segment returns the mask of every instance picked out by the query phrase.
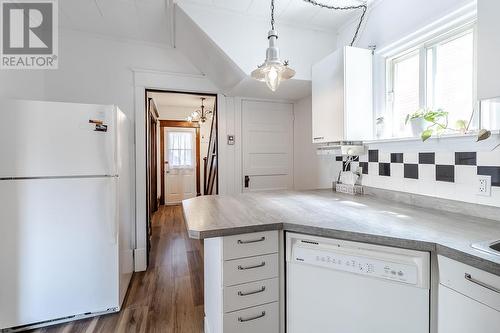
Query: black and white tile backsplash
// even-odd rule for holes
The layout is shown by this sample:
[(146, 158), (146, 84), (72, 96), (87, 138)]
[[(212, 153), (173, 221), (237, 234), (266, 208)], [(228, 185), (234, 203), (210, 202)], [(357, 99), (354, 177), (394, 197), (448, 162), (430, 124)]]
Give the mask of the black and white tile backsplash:
[[(362, 170), (362, 181), (363, 185), (413, 193), (440, 197), (469, 202), (500, 206), (500, 150), (484, 152), (425, 152), (417, 153), (387, 152), (380, 150), (370, 149), (365, 155), (359, 156), (348, 168), (341, 157), (337, 157), (337, 161), (342, 161), (342, 168), (349, 170), (357, 170), (360, 166)], [(477, 175), (490, 175), (492, 182), (492, 197), (481, 197), (477, 195)]]

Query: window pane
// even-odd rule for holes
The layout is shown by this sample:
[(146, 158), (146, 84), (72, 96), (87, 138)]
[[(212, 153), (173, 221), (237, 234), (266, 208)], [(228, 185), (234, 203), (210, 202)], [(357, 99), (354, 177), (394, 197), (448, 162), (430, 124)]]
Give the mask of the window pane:
[(401, 60), (396, 59), (393, 68), (393, 121), (393, 130), (394, 136), (398, 137), (411, 136), (411, 132), (410, 127), (405, 125), (405, 121), (406, 115), (414, 112), (419, 109), (419, 55), (417, 53)]
[(193, 136), (191, 132), (168, 132), (168, 159), (170, 168), (193, 168), (193, 153), (192, 149), (193, 145)]
[[(449, 113), (449, 123), (450, 127), (455, 127), (456, 120), (469, 120), (473, 106), (473, 31), (444, 43), (438, 45), (433, 48), (434, 56), (434, 66), (433, 71), (434, 75), (428, 75), (428, 88), (433, 89), (433, 100), (428, 100), (428, 105), (434, 109), (441, 108)], [(432, 66), (432, 62), (428, 60), (428, 65)]]

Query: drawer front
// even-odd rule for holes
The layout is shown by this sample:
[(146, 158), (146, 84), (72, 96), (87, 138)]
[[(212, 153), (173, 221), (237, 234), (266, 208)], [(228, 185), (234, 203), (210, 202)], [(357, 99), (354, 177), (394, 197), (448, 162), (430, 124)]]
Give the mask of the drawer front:
[(278, 251), (278, 231), (265, 231), (267, 232), (262, 232), (223, 237), (223, 252), (224, 260), (228, 260), (266, 254), (277, 253)]
[(237, 259), (223, 262), (223, 286), (231, 286), (239, 284), (278, 277), (278, 254), (272, 254), (270, 255), (258, 256), (249, 258)]
[(230, 313), (224, 314), (224, 321), (223, 325), (224, 329), (224, 333), (279, 333), (279, 317), (278, 313), (279, 309), (277, 302), (268, 304), (247, 309)]
[(439, 279), (441, 284), (459, 292), (471, 298), (500, 311), (500, 277), (445, 257), (438, 255), (439, 273)]
[(229, 312), (251, 307), (273, 302), (278, 301), (279, 295), (279, 282), (278, 278), (274, 278), (274, 279), (258, 281), (224, 288), (224, 312)]

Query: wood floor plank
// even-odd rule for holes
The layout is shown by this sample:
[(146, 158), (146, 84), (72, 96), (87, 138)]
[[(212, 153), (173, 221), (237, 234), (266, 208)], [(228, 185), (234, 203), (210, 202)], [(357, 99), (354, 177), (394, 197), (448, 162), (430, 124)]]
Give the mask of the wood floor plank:
[(121, 312), (43, 328), (31, 331), (33, 333), (147, 333), (203, 333), (204, 308), (203, 303), (203, 241), (189, 239), (186, 231), (181, 206), (163, 206), (155, 213), (152, 223), (153, 234), (151, 239), (152, 247), (149, 266), (146, 272), (134, 273)]

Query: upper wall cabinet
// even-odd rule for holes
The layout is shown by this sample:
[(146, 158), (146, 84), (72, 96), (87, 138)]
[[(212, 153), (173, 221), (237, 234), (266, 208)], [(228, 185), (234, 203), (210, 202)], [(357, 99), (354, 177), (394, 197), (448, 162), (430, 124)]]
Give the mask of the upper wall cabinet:
[(477, 53), (477, 94), (479, 100), (495, 98), (500, 97), (500, 21), (499, 17), (500, 9), (500, 1), (496, 0), (481, 0), (477, 2), (478, 10), (478, 30)]
[(371, 50), (346, 46), (342, 49), (335, 52), (312, 66), (312, 123), (313, 143), (319, 143), (343, 141), (359, 141), (373, 139), (373, 130), (374, 126), (373, 119), (372, 56)]

